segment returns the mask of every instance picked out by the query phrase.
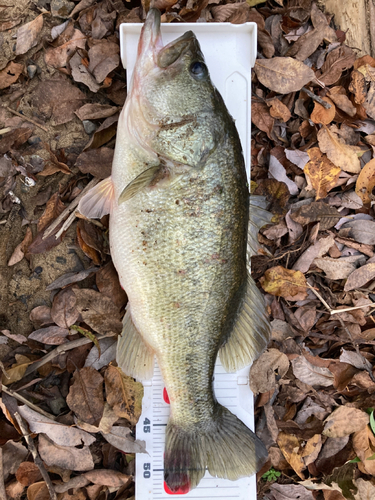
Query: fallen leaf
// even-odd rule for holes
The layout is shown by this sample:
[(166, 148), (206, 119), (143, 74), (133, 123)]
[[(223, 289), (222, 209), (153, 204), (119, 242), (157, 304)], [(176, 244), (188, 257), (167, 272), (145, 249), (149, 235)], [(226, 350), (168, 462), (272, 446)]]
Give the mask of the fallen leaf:
[(101, 42), (93, 45), (88, 52), (89, 62), (89, 66), (88, 68), (90, 72), (95, 78), (98, 83), (102, 83), (109, 73), (118, 67), (120, 62), (119, 53), (120, 49), (118, 44), (107, 40), (102, 40)]
[(365, 357), (358, 353), (353, 351), (349, 351), (342, 348), (342, 352), (340, 356), (340, 361), (343, 363), (347, 363), (359, 369), (365, 369), (369, 370), (373, 369), (371, 364)]
[(300, 271), (305, 274), (309, 269), (315, 258), (321, 257), (327, 253), (334, 243), (334, 239), (332, 235), (330, 235), (325, 238), (322, 238), (318, 240), (311, 246), (301, 255), (293, 266), (293, 270)]
[(33, 433), (38, 434), (42, 433), (47, 435), (55, 443), (62, 446), (79, 446), (83, 445), (88, 446), (95, 442), (95, 437), (80, 429), (62, 424), (46, 417), (24, 405), (25, 406), (19, 406), (19, 412), (23, 418), (27, 421), (30, 429)]
[(59, 345), (67, 342), (67, 338), (65, 338), (69, 335), (69, 331), (67, 328), (63, 328), (58, 326), (48, 326), (50, 327), (43, 328), (36, 330), (30, 334), (28, 338), (35, 340), (44, 344), (51, 345)]
[(69, 40), (66, 40), (65, 33), (62, 37), (61, 43), (56, 47), (52, 47), (47, 49), (44, 56), (46, 64), (53, 67), (57, 69), (60, 68), (66, 67), (68, 61), (78, 48), (84, 49), (86, 44), (86, 37), (79, 29), (74, 29)]
[(84, 151), (91, 149), (95, 149), (99, 148), (105, 144), (109, 141), (116, 135), (117, 127), (117, 123), (119, 116), (116, 112), (116, 114), (109, 117), (105, 120), (95, 132), (85, 147)]
[(346, 279), (357, 267), (356, 263), (359, 257), (345, 257), (337, 259), (332, 258), (328, 257), (320, 258), (316, 258), (313, 263), (323, 271), (328, 279), (333, 280)]
[(271, 295), (280, 296), (290, 301), (303, 300), (307, 295), (306, 287), (307, 288), (305, 276), (299, 271), (295, 271), (286, 269), (281, 266), (277, 266), (267, 270), (264, 275), (260, 280), (261, 285), (264, 290)]
[(324, 107), (324, 106), (317, 102), (314, 103), (314, 108), (311, 114), (310, 118), (314, 123), (319, 124), (326, 124), (324, 125), (330, 124), (335, 117), (336, 113), (336, 108), (332, 100), (327, 97), (322, 98), (322, 100), (331, 105), (329, 109)]
[(319, 366), (316, 366), (311, 363), (303, 356), (299, 356), (291, 361), (294, 375), (300, 380), (306, 384), (314, 387), (315, 386), (329, 387), (329, 386), (333, 385), (334, 377), (331, 371), (327, 368)]
[(3, 373), (2, 378), (2, 384), (7, 386), (22, 379), (25, 373), (27, 368), (32, 362), (25, 355), (20, 363), (16, 362), (12, 367), (6, 370), (8, 377), (6, 377)]
[(291, 92), (299, 91), (305, 85), (309, 82), (316, 79), (314, 71), (303, 63), (289, 57), (275, 57), (271, 59), (257, 59), (254, 68), (254, 70), (260, 82), (269, 89), (281, 94), (287, 94)]
[(51, 311), (51, 316), (53, 320), (56, 324), (62, 328), (68, 328), (76, 322), (80, 315), (80, 314), (76, 307), (76, 297), (72, 288), (68, 288), (63, 290), (56, 294), (53, 300)]
[(110, 433), (103, 434), (103, 436), (111, 445), (120, 450), (126, 453), (146, 453), (145, 445), (145, 441), (139, 440), (134, 439), (131, 435), (131, 431), (129, 428), (117, 426), (113, 426)]
[(112, 165), (114, 150), (106, 147), (103, 147), (99, 149), (91, 149), (80, 154), (77, 159), (76, 165), (82, 173), (89, 173), (98, 178), (103, 179), (108, 177), (111, 175)]
[(117, 416), (125, 418), (134, 425), (138, 422), (142, 409), (143, 388), (142, 384), (127, 376), (123, 373), (119, 367), (115, 367), (110, 365), (105, 372), (104, 376), (106, 393), (106, 400), (112, 407)]
[(46, 306), (38, 306), (34, 308), (33, 308), (30, 314), (29, 318), (31, 322), (33, 322), (34, 326), (38, 328), (42, 326), (44, 326), (53, 322), (51, 317), (50, 308)]
[(269, 138), (272, 139), (272, 133), (274, 125), (274, 118), (271, 117), (270, 112), (268, 106), (264, 103), (253, 100), (252, 103), (252, 107), (251, 120), (256, 127), (266, 133)]
[[(343, 111), (351, 117), (355, 116), (357, 112), (355, 106), (351, 102), (347, 96), (345, 90), (341, 87), (335, 87), (330, 90), (329, 98), (333, 101), (337, 108)], [(334, 90), (336, 89), (343, 90), (343, 93)]]
[(95, 469), (84, 474), (84, 477), (94, 484), (110, 486), (114, 488), (118, 488), (129, 483), (131, 481), (132, 477), (115, 470)]
[(88, 446), (84, 446), (79, 448), (71, 446), (61, 446), (54, 443), (47, 437), (42, 434), (40, 434), (38, 438), (39, 443), (38, 450), (42, 459), (47, 466), (56, 466), (73, 471), (86, 471), (94, 469), (94, 461)]
[(95, 345), (91, 350), (85, 361), (85, 367), (91, 367), (99, 370), (103, 367), (108, 365), (111, 361), (115, 360), (116, 356), (116, 352), (117, 340), (111, 337), (99, 340), (100, 351), (101, 355)]
[(306, 164), (309, 160), (310, 158), (307, 152), (302, 151), (298, 150), (285, 149), (285, 155), (287, 159), (296, 165), (300, 168), (303, 169)]
[(288, 178), (284, 167), (281, 163), (275, 156), (271, 154), (270, 157), (268, 174), (270, 178), (273, 178), (277, 180), (286, 184), (291, 195), (296, 195), (300, 192), (295, 182)]
[(74, 292), (77, 298), (76, 308), (81, 314), (84, 321), (95, 331), (103, 335), (116, 335), (122, 332), (122, 323), (120, 319), (121, 315), (119, 310), (108, 297), (94, 290), (84, 289), (75, 289)]
[(320, 149), (315, 147), (308, 150), (310, 161), (305, 164), (304, 172), (309, 178), (312, 186), (316, 192), (316, 200), (326, 198), (329, 191), (335, 187), (341, 172), (341, 168), (335, 166), (327, 157), (327, 156), (321, 153)]
[(358, 71), (352, 71), (351, 76), (351, 82), (349, 85), (349, 91), (354, 94), (354, 102), (359, 105), (364, 103), (366, 99), (367, 91), (366, 79), (362, 73)]
[(286, 355), (277, 349), (273, 349), (271, 348), (263, 353), (252, 365), (250, 371), (250, 385), (251, 389), (255, 395), (273, 390), (276, 386), (276, 382), (275, 371), (277, 371), (279, 376), (282, 378), (288, 370), (289, 366), (289, 361)]
[(361, 169), (360, 162), (357, 151), (353, 146), (349, 146), (343, 143), (335, 132), (330, 130), (326, 127), (320, 129), (317, 135), (320, 149), (324, 153), (326, 153), (328, 158), (338, 167), (347, 172), (354, 173), (359, 173)]
[(340, 217), (340, 212), (336, 208), (332, 207), (325, 203), (321, 201), (316, 201), (318, 202), (313, 202), (308, 205), (304, 205), (291, 213), (291, 218), (295, 221), (299, 223), (304, 226), (312, 222), (319, 221), (320, 223), (320, 230), (325, 230), (330, 228), (334, 226), (338, 221)]
[(277, 443), (287, 461), (301, 479), (305, 479), (305, 478), (302, 472), (306, 467), (302, 458), (299, 452), (300, 444), (298, 439), (296, 436), (288, 434), (284, 432), (280, 432), (278, 436)]
[[(77, 51), (69, 61), (69, 65), (71, 69), (71, 73), (74, 80), (76, 82), (85, 84), (91, 91), (96, 93), (100, 89), (100, 85), (97, 82), (93, 75), (88, 71), (87, 67), (83, 63), (82, 58)], [(77, 108), (81, 106), (77, 106)]]
[(22, 242), (18, 244), (14, 251), (13, 252), (8, 262), (8, 266), (12, 266), (21, 261), (27, 251), (28, 246), (31, 244), (32, 240), (32, 232), (30, 228), (31, 227), (27, 227), (26, 233), (24, 238)]
[(103, 388), (103, 377), (93, 367), (85, 367), (75, 372), (73, 376), (73, 383), (70, 387), (66, 401), (70, 409), (83, 421), (93, 425), (98, 425), (102, 416), (104, 407)]
[(371, 263), (365, 265), (354, 271), (350, 274), (344, 287), (344, 291), (354, 290), (365, 286), (368, 282), (373, 280), (375, 276), (375, 263)]
[(338, 81), (343, 71), (352, 67), (354, 62), (356, 58), (356, 54), (352, 49), (345, 45), (342, 45), (337, 48), (333, 50), (328, 54), (324, 63), (321, 69), (322, 74), (317, 78), (326, 85), (332, 85)]
[(369, 206), (374, 197), (373, 191), (375, 187), (375, 159), (372, 159), (366, 164), (360, 172), (357, 179), (355, 191), (356, 193), (362, 200), (365, 205)]
[(313, 493), (301, 485), (291, 484), (282, 484), (274, 483), (270, 485), (270, 490), (275, 500), (289, 500), (293, 499), (304, 500), (315, 500)]
[(17, 34), (16, 55), (21, 55), (26, 53), (33, 47), (37, 45), (39, 36), (43, 26), (43, 14), (41, 14), (34, 19), (34, 20), (29, 22), (22, 26), (17, 30)]
[(356, 241), (368, 245), (375, 245), (375, 222), (368, 220), (353, 220), (355, 221), (347, 222), (340, 230), (339, 235), (342, 236), (351, 238)]
[(18, 149), (22, 145), (29, 139), (32, 134), (32, 129), (25, 127), (21, 127), (19, 128), (13, 129), (3, 135), (1, 139), (0, 148), (0, 154), (5, 154), (11, 149)]
[(46, 481), (40, 481), (29, 486), (28, 490), (27, 491), (27, 500), (49, 500), (50, 496), (48, 488), (45, 482)]
[(375, 487), (370, 481), (366, 481), (362, 478), (358, 478), (358, 479), (354, 481), (358, 489), (357, 493), (354, 495), (354, 499), (357, 500), (374, 500), (375, 498)]
[(15, 474), (18, 468), (28, 454), (27, 448), (20, 442), (9, 440), (2, 446), (3, 464), (3, 475), (5, 482), (9, 477), (10, 475)]
[(369, 422), (369, 415), (361, 410), (351, 407), (343, 405), (332, 412), (326, 419), (323, 434), (329, 437), (336, 438), (347, 436), (353, 433), (361, 431), (365, 428)]
[(97, 272), (99, 269), (96, 267), (92, 267), (75, 273), (74, 272), (70, 272), (63, 275), (56, 279), (56, 280), (46, 287), (46, 290), (49, 291), (65, 287), (73, 283), (79, 282), (85, 279), (92, 274)]
[(109, 297), (117, 307), (121, 308), (126, 305), (127, 297), (125, 292), (122, 288), (120, 284), (118, 274), (112, 262), (110, 262), (100, 269), (96, 275), (96, 284), (100, 292), (105, 295)]
[(24, 68), (23, 64), (14, 63), (12, 60), (5, 68), (0, 71), (0, 90), (4, 89), (8, 87), (17, 81)]
[(267, 104), (270, 108), (270, 115), (275, 118), (282, 121), (283, 122), (287, 122), (291, 117), (291, 113), (286, 105), (282, 103), (279, 99), (275, 98), (270, 101), (267, 101)]
[(28, 338), (20, 334), (10, 334), (12, 333), (8, 330), (1, 330), (1, 333), (7, 337), (21, 344), (25, 342), (26, 342), (27, 339)]
[(16, 479), (24, 486), (28, 486), (42, 479), (41, 473), (38, 467), (35, 463), (31, 462), (22, 462), (18, 468), (16, 472)]
[(81, 121), (86, 120), (90, 120), (101, 119), (106, 118), (113, 115), (118, 112), (118, 106), (113, 106), (96, 103), (89, 103), (84, 105), (75, 112), (75, 113)]

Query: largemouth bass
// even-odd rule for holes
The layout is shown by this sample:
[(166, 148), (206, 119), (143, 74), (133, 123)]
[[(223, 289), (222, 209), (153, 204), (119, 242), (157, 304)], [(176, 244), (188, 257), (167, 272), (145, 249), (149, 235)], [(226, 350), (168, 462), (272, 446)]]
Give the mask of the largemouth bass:
[[(207, 470), (211, 475), (233, 480), (254, 474), (265, 461), (267, 453), (263, 443), (236, 416), (217, 402), (213, 390), (213, 370), (218, 353), (224, 367), (232, 372), (251, 363), (267, 345), (270, 329), (262, 297), (247, 269), (247, 245), (255, 245), (254, 231), (248, 240), (249, 212), (249, 194), (240, 140), (233, 121), (220, 95), (212, 83), (197, 39), (191, 30), (164, 47), (161, 40), (159, 10), (151, 9), (142, 30), (131, 87), (119, 120), (111, 178), (102, 181), (80, 201), (79, 210), (90, 219), (110, 212), (110, 242), (112, 258), (129, 299), (117, 350), (117, 362), (126, 374), (144, 380), (152, 377), (155, 355), (159, 364), (170, 401), (170, 417), (166, 430), (164, 466), (166, 483), (172, 492), (195, 488)], [(258, 226), (270, 221), (259, 209), (253, 214)]]

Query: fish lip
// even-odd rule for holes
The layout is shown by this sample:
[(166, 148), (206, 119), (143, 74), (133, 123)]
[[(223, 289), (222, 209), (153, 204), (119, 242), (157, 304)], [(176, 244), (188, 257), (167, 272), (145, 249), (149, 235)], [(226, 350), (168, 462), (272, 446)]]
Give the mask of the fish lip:
[(163, 69), (168, 67), (174, 62), (181, 57), (181, 55), (196, 43), (196, 37), (192, 31), (187, 31), (182, 35), (159, 49), (156, 59), (158, 66)]
[(138, 57), (150, 51), (156, 54), (163, 47), (160, 27), (161, 23), (161, 14), (159, 10), (155, 8), (151, 8), (148, 13), (144, 24), (141, 33), (138, 48)]

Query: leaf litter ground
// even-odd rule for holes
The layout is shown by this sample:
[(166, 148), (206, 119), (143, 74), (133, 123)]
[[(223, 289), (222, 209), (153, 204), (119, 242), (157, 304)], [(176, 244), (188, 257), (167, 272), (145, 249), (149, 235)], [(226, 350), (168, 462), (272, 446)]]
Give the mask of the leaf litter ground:
[[(1, 5), (0, 118), (0, 254), (1, 258), (0, 347), (2, 378), (0, 456), (3, 465), (0, 477), (0, 496), (12, 499), (134, 499), (134, 453), (143, 451), (143, 443), (134, 438), (134, 426), (141, 412), (142, 387), (119, 370), (115, 362), (115, 346), (127, 300), (110, 258), (108, 239), (108, 216), (97, 222), (75, 217), (74, 212), (83, 191), (110, 174), (118, 117), (126, 96), (125, 74), (120, 65), (118, 28), (121, 22), (143, 22), (148, 3), (82, 0), (28, 0)], [(258, 496), (262, 499), (360, 500), (374, 497), (375, 451), (375, 380), (373, 374), (375, 335), (374, 307), (375, 269), (375, 224), (373, 206), (375, 199), (375, 59), (345, 45), (345, 34), (310, 0), (253, 0), (231, 3), (220, 0), (155, 0), (165, 22), (256, 22), (258, 27), (258, 56), (253, 75), (252, 130), (252, 193), (266, 196), (275, 222), (263, 228), (258, 236), (263, 250), (251, 260), (253, 275), (264, 294), (272, 324), (272, 341), (250, 372), (250, 385), (256, 397), (256, 428), (269, 450), (269, 460), (258, 475)]]

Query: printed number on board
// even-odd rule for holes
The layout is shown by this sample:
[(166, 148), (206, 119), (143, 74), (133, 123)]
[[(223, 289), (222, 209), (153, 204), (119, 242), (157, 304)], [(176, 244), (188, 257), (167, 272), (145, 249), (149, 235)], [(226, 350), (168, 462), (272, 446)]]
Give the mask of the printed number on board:
[(147, 479), (149, 479), (151, 476), (151, 464), (149, 463), (145, 463), (143, 467), (144, 468), (143, 477)]
[(151, 431), (151, 425), (150, 425), (151, 423), (149, 419), (147, 418), (146, 417), (143, 423), (143, 427), (144, 425), (143, 429), (144, 433), (150, 433)]

